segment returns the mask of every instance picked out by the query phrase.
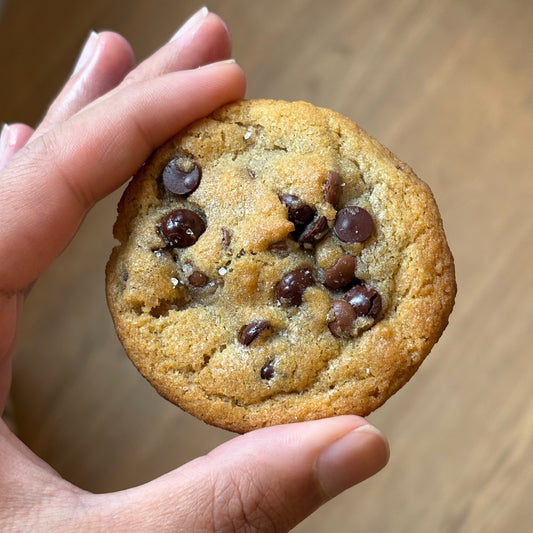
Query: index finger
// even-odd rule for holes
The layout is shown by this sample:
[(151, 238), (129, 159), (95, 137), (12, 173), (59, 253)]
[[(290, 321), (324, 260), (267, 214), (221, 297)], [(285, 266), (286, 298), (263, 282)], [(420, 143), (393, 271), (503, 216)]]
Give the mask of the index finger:
[(86, 212), (95, 202), (118, 187), (130, 177), (156, 147), (191, 122), (208, 114), (221, 105), (243, 97), (245, 88), (244, 74), (235, 62), (221, 62), (199, 69), (167, 73), (159, 77), (130, 85), (94, 103), (45, 134), (32, 141), (14, 156), (2, 173), (0, 195), (0, 256), (7, 259), (0, 264), (0, 292), (8, 294), (22, 290), (38, 276), (69, 242)]

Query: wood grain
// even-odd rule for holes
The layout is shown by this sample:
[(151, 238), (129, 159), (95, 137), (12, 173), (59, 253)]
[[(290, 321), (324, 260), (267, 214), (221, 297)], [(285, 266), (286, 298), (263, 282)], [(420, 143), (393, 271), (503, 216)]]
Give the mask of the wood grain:
[[(432, 188), (438, 201), (457, 266), (458, 298), (448, 330), (413, 380), (370, 418), (390, 437), (392, 455), (388, 467), (374, 478), (342, 494), (296, 528), (296, 532), (357, 531), (428, 533), (526, 532), (532, 530), (533, 468), (531, 458), (533, 431), (531, 332), (532, 322), (532, 187), (531, 177), (533, 4), (526, 0), (357, 1), (279, 0), (248, 2), (213, 0), (208, 7), (223, 16), (233, 34), (234, 54), (248, 75), (248, 96), (306, 100), (340, 111), (353, 119), (411, 165)], [(127, 360), (115, 336), (104, 300), (103, 271), (112, 242), (111, 233), (119, 191), (94, 208), (72, 244), (36, 285), (27, 302), (15, 359), (12, 405), (20, 437), (68, 479), (92, 491), (114, 490), (140, 483), (192, 459), (232, 436), (203, 424), (158, 397)], [(113, 29), (127, 36), (141, 59), (173, 33), (182, 20), (201, 6), (196, 2), (162, 0), (24, 1), (6, 0), (0, 20), (0, 120), (36, 123), (71, 68), (89, 30)]]

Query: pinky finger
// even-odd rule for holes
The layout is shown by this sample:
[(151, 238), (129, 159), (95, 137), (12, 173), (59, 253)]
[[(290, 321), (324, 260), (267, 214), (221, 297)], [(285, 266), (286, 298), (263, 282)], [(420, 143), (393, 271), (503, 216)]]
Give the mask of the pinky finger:
[(1, 171), (14, 154), (23, 147), (32, 135), (34, 130), (29, 126), (19, 123), (13, 124), (5, 124), (2, 129), (0, 136), (0, 169)]

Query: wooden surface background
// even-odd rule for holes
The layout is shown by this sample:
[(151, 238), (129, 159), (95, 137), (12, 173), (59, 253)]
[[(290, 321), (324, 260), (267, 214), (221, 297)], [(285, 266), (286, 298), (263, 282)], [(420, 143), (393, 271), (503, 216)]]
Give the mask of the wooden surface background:
[[(302, 99), (345, 113), (415, 168), (436, 194), (457, 266), (458, 297), (449, 327), (413, 381), (369, 418), (389, 436), (392, 454), (389, 465), (380, 474), (329, 503), (296, 529), (300, 532), (345, 531), (427, 533), (532, 532), (533, 463), (532, 350), (532, 153), (533, 3), (527, 0), (394, 0), (264, 1), (213, 0), (208, 7), (224, 17), (234, 37), (234, 55), (248, 74), (248, 97)], [(159, 397), (128, 362), (116, 338), (104, 300), (104, 266), (111, 247), (117, 193), (96, 206), (70, 247), (36, 285), (28, 300), (15, 358), (12, 409), (21, 438), (68, 479), (92, 491), (115, 490), (143, 482), (209, 450), (233, 435), (200, 423)], [(114, 29), (129, 38), (139, 58), (146, 56), (173, 33), (178, 25), (201, 5), (197, 1), (157, 0), (47, 0), (6, 0), (0, 20), (0, 120), (36, 123), (71, 68), (89, 30)]]

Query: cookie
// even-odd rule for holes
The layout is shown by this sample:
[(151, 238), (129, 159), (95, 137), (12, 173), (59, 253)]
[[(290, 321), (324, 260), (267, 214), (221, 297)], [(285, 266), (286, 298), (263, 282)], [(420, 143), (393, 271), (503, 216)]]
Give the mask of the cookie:
[(162, 396), (206, 422), (238, 433), (260, 427), (351, 413), (367, 416), (409, 380), (445, 329), (455, 296), (454, 266), (433, 194), (413, 171), (350, 120), (330, 110), (299, 102), (251, 100), (229, 104), (184, 130), (154, 153), (129, 184), (120, 202), (113, 233), (120, 244), (114, 248), (106, 270), (107, 299), (118, 335), (133, 363)]

